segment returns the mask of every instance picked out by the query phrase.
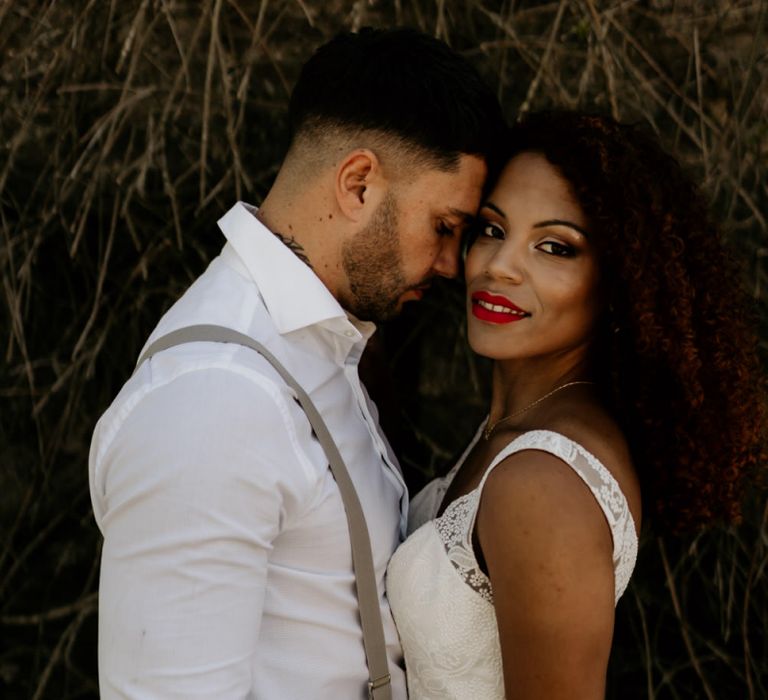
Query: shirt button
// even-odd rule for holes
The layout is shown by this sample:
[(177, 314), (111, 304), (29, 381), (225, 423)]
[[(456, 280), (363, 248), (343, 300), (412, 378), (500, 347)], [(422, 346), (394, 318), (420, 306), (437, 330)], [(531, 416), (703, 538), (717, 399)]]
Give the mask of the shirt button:
[(355, 337), (355, 332), (351, 330), (347, 330), (344, 334), (346, 337), (351, 338)]

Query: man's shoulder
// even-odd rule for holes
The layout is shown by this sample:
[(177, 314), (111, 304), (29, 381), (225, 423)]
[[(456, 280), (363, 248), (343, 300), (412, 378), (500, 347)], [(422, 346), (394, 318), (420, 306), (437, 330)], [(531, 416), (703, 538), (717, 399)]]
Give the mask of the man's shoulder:
[(145, 477), (148, 469), (153, 473), (152, 479), (161, 479), (164, 474), (195, 466), (219, 472), (222, 479), (229, 473), (243, 479), (260, 478), (278, 480), (299, 500), (310, 499), (324, 472), (326, 463), (321, 450), (312, 438), (311, 427), (293, 397), (291, 389), (278, 377), (270, 376), (270, 367), (255, 353), (236, 359), (228, 358), (199, 343), (182, 353), (165, 351), (140, 367), (99, 421), (93, 435), (89, 464), (92, 489), (96, 494), (104, 492), (110, 474), (133, 474)]
[[(292, 391), (280, 378), (264, 358), (253, 352), (246, 354), (238, 347), (214, 343), (190, 343), (188, 347), (171, 348), (144, 362), (128, 380), (100, 419), (98, 425), (102, 435), (114, 434), (136, 411), (160, 411), (165, 425), (182, 420), (193, 411), (208, 413), (221, 396), (225, 394), (232, 405), (242, 402), (250, 414), (270, 414), (277, 408), (282, 415), (292, 398)], [(223, 418), (213, 413), (209, 419)]]

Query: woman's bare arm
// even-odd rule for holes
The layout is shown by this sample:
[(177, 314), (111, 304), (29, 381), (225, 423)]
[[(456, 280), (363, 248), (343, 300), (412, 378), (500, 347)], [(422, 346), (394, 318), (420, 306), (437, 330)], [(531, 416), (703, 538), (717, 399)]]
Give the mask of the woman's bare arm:
[(613, 543), (609, 527), (601, 509), (588, 487), (570, 467), (549, 453), (530, 450), (513, 454), (494, 469), (484, 488), (477, 521), (477, 533), (492, 584), (501, 645), (507, 700), (597, 700), (604, 697), (606, 672), (614, 625), (614, 576), (612, 560)]

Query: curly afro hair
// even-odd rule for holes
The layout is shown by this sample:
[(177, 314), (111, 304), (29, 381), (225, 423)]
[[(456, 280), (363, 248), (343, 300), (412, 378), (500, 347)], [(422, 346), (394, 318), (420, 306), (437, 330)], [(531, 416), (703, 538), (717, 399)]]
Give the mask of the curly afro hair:
[(676, 532), (696, 529), (714, 521), (739, 522), (743, 488), (763, 464), (765, 419), (764, 388), (749, 300), (741, 284), (740, 270), (721, 245), (720, 235), (703, 196), (656, 140), (635, 126), (620, 124), (609, 117), (575, 112), (548, 112), (529, 115), (511, 129), (510, 158), (521, 152), (539, 152), (564, 175), (588, 219), (595, 238), (607, 310), (596, 345), (597, 372), (607, 400), (627, 436), (642, 485), (644, 500), (656, 525)]

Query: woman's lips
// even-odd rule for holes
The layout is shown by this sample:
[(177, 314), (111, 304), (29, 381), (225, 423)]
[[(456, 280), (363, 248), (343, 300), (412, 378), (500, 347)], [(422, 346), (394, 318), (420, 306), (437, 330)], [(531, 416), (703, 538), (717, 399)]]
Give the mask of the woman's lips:
[(471, 304), (472, 314), (478, 319), (494, 323), (507, 324), (527, 318), (530, 314), (521, 309), (512, 302), (504, 297), (496, 295), (483, 291), (472, 293), (471, 300)]

